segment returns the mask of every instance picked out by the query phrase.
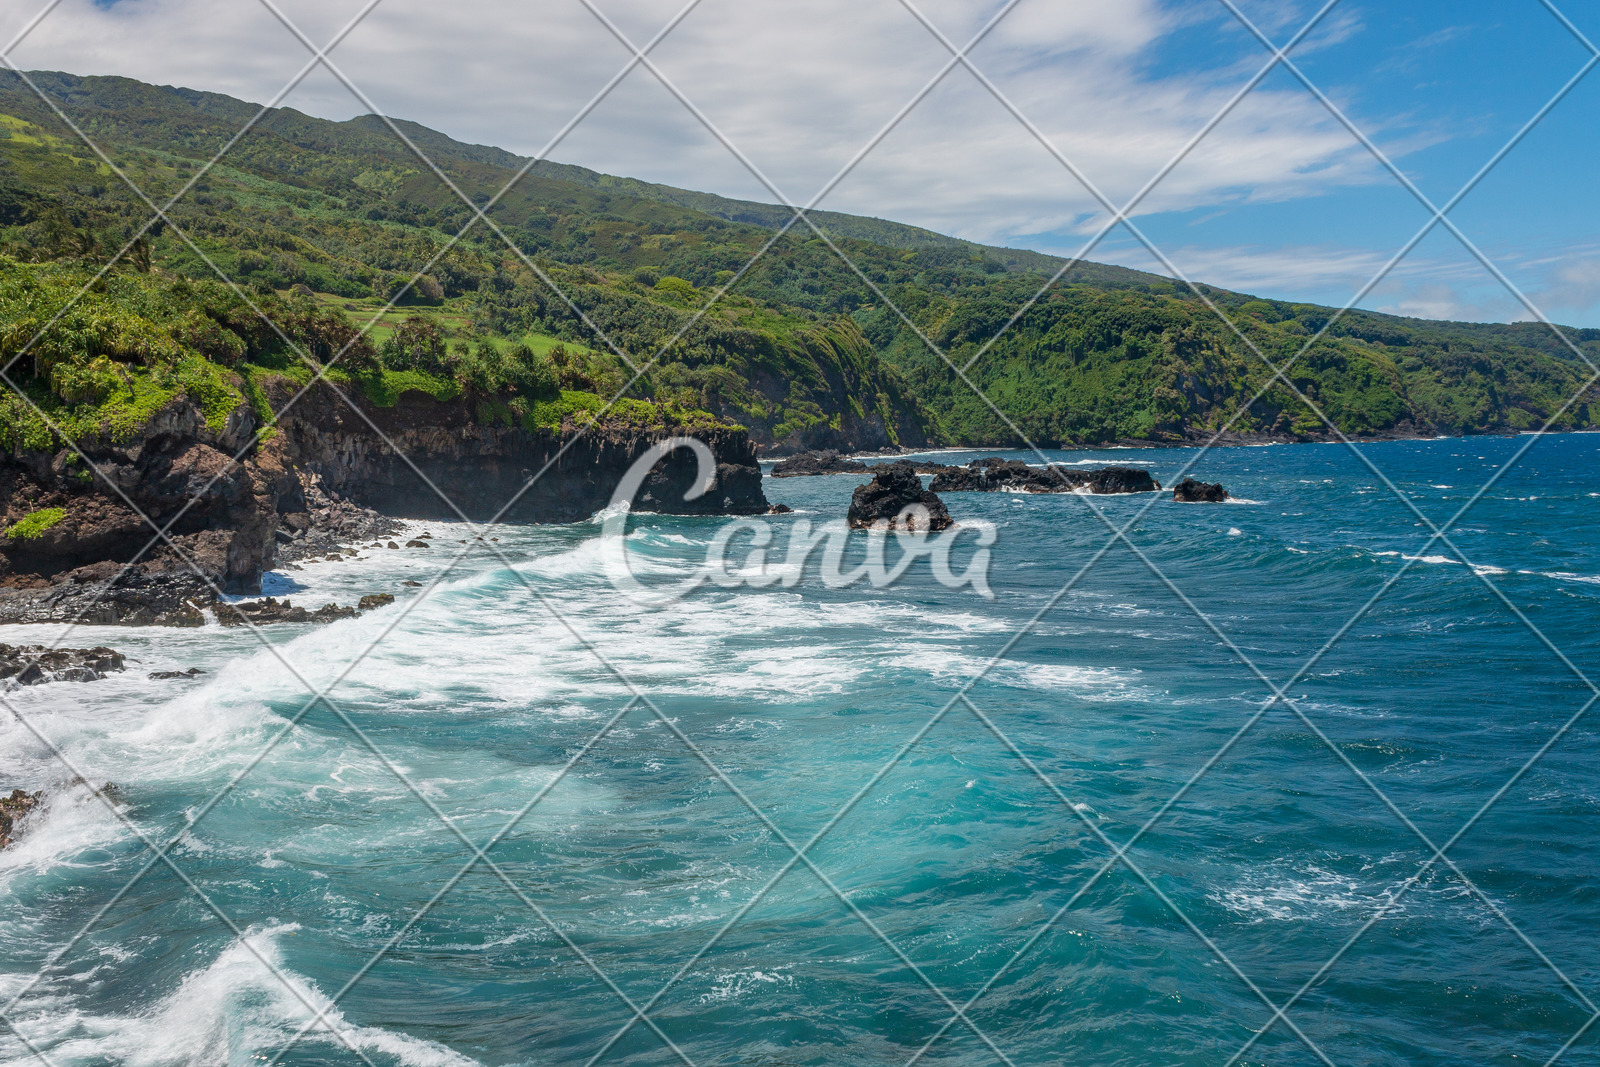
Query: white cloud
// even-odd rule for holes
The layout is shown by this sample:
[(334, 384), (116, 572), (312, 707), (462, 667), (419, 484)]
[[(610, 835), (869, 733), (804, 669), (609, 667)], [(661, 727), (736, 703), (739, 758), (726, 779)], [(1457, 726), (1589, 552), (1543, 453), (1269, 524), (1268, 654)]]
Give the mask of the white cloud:
[[(703, 0), (652, 55), (667, 75), (791, 198), (808, 200), (949, 59), (946, 49), (895, 0)], [(1266, 52), (1210, 5), (1152, 0), (1022, 0), (973, 53), (974, 62), (1117, 204), (1132, 194), (1186, 142), (1264, 61)], [(480, 0), (467, 6), (424, 0), (383, 0), (333, 56), (381, 109), (467, 140), (529, 153), (538, 150), (627, 61), (628, 53), (577, 0)], [(975, 240), (1067, 253), (1104, 218), (1097, 202), (966, 72), (957, 68), (822, 203), (827, 208), (896, 219)], [(309, 57), (260, 3), (199, 0), (65, 0), (12, 57), (23, 68), (117, 74), (266, 101)], [(1254, 91), (1163, 183), (1140, 210), (1146, 213), (1325, 197), (1342, 189), (1392, 182), (1309, 95), (1283, 77)], [(638, 68), (555, 151), (552, 157), (609, 172), (763, 201), (774, 198), (647, 72)], [(1341, 303), (1380, 267), (1392, 250), (1304, 244), (1269, 246), (1232, 243), (1169, 249), (1181, 269), (1214, 285), (1289, 298)], [(1403, 313), (1467, 318), (1522, 317), (1521, 309), (1475, 265), (1419, 249), (1363, 305)], [(1600, 307), (1600, 270), (1592, 250), (1568, 249), (1521, 262), (1519, 281), (1552, 316), (1576, 322)], [(286, 103), (308, 113), (342, 120), (367, 110), (328, 73), (317, 70)], [(681, 8), (683, 0), (595, 0), (626, 34), (642, 44)], [(962, 45), (999, 8), (999, 0), (922, 0), (921, 7), (952, 41)], [(275, 0), (319, 45), (340, 28), (366, 0)], [(1248, 5), (1266, 33), (1285, 41), (1313, 8), (1304, 3)], [(1393, 114), (1389, 131), (1363, 117), (1370, 133), (1389, 132), (1392, 154), (1405, 155), (1442, 139)], [(1339, 10), (1299, 50), (1329, 48), (1362, 30), (1358, 14)], [(33, 13), (13, 3), (0, 12), (0, 40), (9, 39)], [(1093, 256), (1160, 271), (1145, 257), (1112, 244)], [(1203, 55), (1205, 65), (1173, 62), (1172, 54)], [(1221, 24), (1235, 48), (1214, 47)]]
[[(654, 54), (662, 68), (791, 198), (807, 200), (949, 57), (944, 47), (893, 0), (704, 0)], [(1211, 68), (1152, 74), (1154, 53), (1198, 20), (1197, 9), (1144, 0), (1092, 0), (1070, 4), (1023, 0), (973, 53), (974, 60), (1112, 199), (1120, 201), (1141, 186), (1223, 103), (1266, 55), (1248, 38)], [(471, 5), (385, 0), (333, 57), (385, 112), (423, 122), (460, 138), (530, 152), (537, 149), (627, 60), (627, 53), (580, 4), (487, 0)], [(988, 242), (1082, 226), (1099, 206), (967, 72), (956, 69), (824, 204), (831, 208), (889, 217)], [(181, 0), (121, 0), (107, 7), (85, 0), (66, 0), (12, 57), (22, 66), (130, 76), (265, 101), (306, 60), (306, 51), (258, 4)], [(1282, 200), (1382, 179), (1371, 162), (1303, 91), (1262, 87), (1252, 94), (1158, 189), (1143, 210), (1177, 210), (1245, 200)], [(653, 180), (767, 201), (772, 197), (644, 70), (636, 70), (556, 152), (554, 158)], [(602, 9), (641, 44), (679, 8), (681, 0), (603, 0)], [(287, 103), (309, 113), (342, 119), (366, 110), (326, 74), (318, 72)], [(320, 44), (360, 6), (352, 0), (282, 0), (284, 8)], [(927, 0), (925, 10), (952, 40), (962, 44), (1000, 5)], [(13, 9), (0, 16), (0, 34), (9, 36), (30, 13)], [(1329, 27), (1335, 37), (1351, 31), (1347, 22)]]

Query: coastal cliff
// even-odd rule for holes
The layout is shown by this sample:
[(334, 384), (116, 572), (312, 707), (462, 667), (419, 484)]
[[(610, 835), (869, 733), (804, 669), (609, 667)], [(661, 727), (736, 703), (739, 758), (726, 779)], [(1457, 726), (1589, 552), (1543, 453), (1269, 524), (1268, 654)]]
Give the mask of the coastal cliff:
[[(356, 411), (327, 385), (314, 386), (254, 445), (261, 423), (251, 405), (240, 405), (218, 424), (181, 393), (133, 434), (87, 434), (78, 440), (94, 471), (70, 449), (15, 449), (0, 458), (0, 509), (6, 532), (0, 543), (0, 622), (83, 621), (98, 623), (199, 625), (216, 592), (259, 593), (262, 574), (274, 564), (279, 543), (329, 520), (329, 511), (366, 509), (391, 518), (448, 519), (461, 517), (429, 486), (432, 482), (472, 521), (487, 521), (516, 499), (500, 518), (512, 522), (572, 522), (605, 507), (629, 466), (660, 439), (687, 434), (706, 442), (718, 462), (713, 489), (693, 501), (683, 500), (695, 476), (695, 457), (685, 449), (666, 456), (646, 480), (634, 506), (669, 513), (757, 514), (767, 510), (753, 445), (744, 430), (724, 424), (685, 424), (658, 408), (652, 421), (617, 416), (584, 433), (571, 417), (552, 427), (488, 426), (469, 402), (407, 392), (386, 408), (355, 395)], [(291, 383), (280, 382), (267, 398), (276, 410), (289, 399)], [(139, 511), (168, 531), (175, 548), (159, 541)]]

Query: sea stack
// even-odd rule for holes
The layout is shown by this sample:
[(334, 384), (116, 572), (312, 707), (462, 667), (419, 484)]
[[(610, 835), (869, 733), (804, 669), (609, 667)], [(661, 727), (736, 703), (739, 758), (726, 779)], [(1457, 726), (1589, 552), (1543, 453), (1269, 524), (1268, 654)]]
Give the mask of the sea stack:
[(921, 479), (913, 465), (906, 460), (876, 467), (872, 481), (857, 488), (854, 492), (848, 514), (849, 526), (854, 529), (868, 529), (880, 524), (887, 524), (887, 529), (902, 530), (942, 531), (954, 525), (946, 507), (936, 494), (923, 488)]
[(1203, 483), (1187, 477), (1175, 486), (1173, 492), (1173, 500), (1183, 502), (1225, 502), (1230, 496), (1220, 483)]

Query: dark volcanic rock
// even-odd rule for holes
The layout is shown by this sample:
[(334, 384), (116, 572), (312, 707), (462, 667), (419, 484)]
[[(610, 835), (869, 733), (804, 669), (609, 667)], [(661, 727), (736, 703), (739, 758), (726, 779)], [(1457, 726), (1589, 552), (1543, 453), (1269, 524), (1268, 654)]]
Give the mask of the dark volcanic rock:
[(0, 588), (0, 623), (73, 622), (95, 625), (146, 625), (203, 626), (205, 621), (202, 610), (216, 599), (213, 583), (181, 565), (139, 564), (125, 570), (108, 560), (60, 575), (55, 584), (36, 588)]
[(12, 843), (17, 821), (36, 807), (43, 800), (43, 792), (38, 792), (30, 794), (20, 789), (14, 789), (9, 797), (0, 796), (0, 849)]
[(843, 458), (836, 449), (799, 453), (780, 462), (772, 469), (771, 474), (774, 478), (847, 473), (865, 473), (870, 469), (866, 464)]
[(331, 603), (312, 611), (294, 605), (287, 599), (281, 602), (269, 597), (263, 600), (234, 604), (218, 604), (216, 609), (219, 622), (225, 626), (276, 623), (328, 623), (341, 619), (355, 617), (358, 613), (357, 608), (340, 606)]
[(87, 649), (50, 649), (39, 645), (13, 646), (0, 644), (0, 688), (8, 689), (57, 681), (90, 681), (103, 679), (108, 673), (125, 670), (124, 656), (104, 646)]
[(767, 507), (753, 445), (746, 431), (730, 426), (689, 429), (679, 424), (645, 425), (617, 419), (590, 429), (573, 422), (537, 429), (483, 424), (474, 399), (442, 401), (410, 391), (389, 408), (372, 405), (358, 392), (347, 399), (323, 382), (286, 407), (299, 388), (286, 378), (264, 383), (266, 401), (281, 412), (274, 435), (258, 441), (259, 420), (251, 403), (240, 404), (219, 427), (182, 395), (129, 436), (113, 436), (109, 428), (84, 434), (78, 442), (93, 469), (68, 447), (0, 453), (0, 531), (42, 511), (60, 509), (62, 518), (33, 537), (0, 537), (0, 622), (82, 621), (90, 624), (199, 625), (219, 594), (259, 594), (262, 574), (278, 562), (326, 558), (345, 547), (395, 536), (399, 519), (460, 518), (514, 522), (574, 522), (603, 509), (633, 463), (663, 438), (691, 432), (710, 448), (717, 465), (711, 490), (688, 502), (684, 492), (697, 483), (697, 459), (687, 448), (670, 454), (647, 476), (634, 504), (637, 509), (680, 514), (763, 514)]
[(363, 612), (395, 603), (395, 595), (384, 593), (366, 595), (360, 598), (358, 605), (358, 610)]
[(865, 529), (885, 522), (889, 529), (916, 529), (938, 531), (949, 528), (953, 523), (944, 504), (935, 493), (925, 489), (913, 465), (905, 460), (874, 468), (874, 477), (871, 482), (858, 487), (854, 492), (848, 514), (850, 528)]
[(357, 505), (323, 488), (320, 476), (307, 472), (298, 472), (305, 510), (284, 514), (276, 534), (278, 562), (290, 562), (337, 553), (342, 546), (391, 536), (403, 530), (404, 522)]
[(1061, 493), (1082, 490), (1097, 494), (1114, 494), (1154, 491), (1161, 487), (1146, 470), (1119, 466), (1091, 469), (1057, 466), (1046, 468), (1032, 467), (1018, 460), (992, 457), (976, 460), (964, 467), (946, 467), (937, 473), (930, 487), (933, 492), (998, 492)]
[(1081, 476), (1085, 479), (1083, 483), (1094, 494), (1120, 494), (1158, 491), (1161, 487), (1147, 470), (1122, 466), (1110, 466), (1092, 470), (1080, 470), (1076, 468), (1055, 468), (1074, 476)]
[(1228, 498), (1228, 493), (1220, 483), (1203, 483), (1187, 477), (1174, 487), (1173, 500), (1184, 502), (1225, 502)]
[(174, 670), (151, 672), (147, 675), (150, 680), (163, 680), (195, 677), (207, 673), (199, 668), (192, 667), (187, 670)]

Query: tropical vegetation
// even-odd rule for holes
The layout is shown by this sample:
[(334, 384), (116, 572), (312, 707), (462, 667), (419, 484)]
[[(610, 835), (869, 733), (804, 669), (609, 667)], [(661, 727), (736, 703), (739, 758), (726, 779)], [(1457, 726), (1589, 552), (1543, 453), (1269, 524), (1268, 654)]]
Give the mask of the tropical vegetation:
[[(0, 447), (49, 444), (48, 419), (69, 433), (129, 434), (182, 391), (214, 422), (248, 402), (270, 423), (273, 379), (304, 383), (317, 371), (385, 406), (409, 392), (469, 401), (480, 419), (536, 427), (596, 412), (621, 392), (623, 417), (734, 420), (767, 446), (873, 430), (901, 443), (1018, 444), (1018, 431), (1040, 445), (1183, 439), (1231, 423), (1239, 432), (1317, 436), (1322, 420), (1270, 374), (1268, 359), (1347, 434), (1474, 433), (1594, 426), (1589, 395), (1563, 408), (1592, 372), (1545, 325), (1444, 323), (1354, 311), (1328, 326), (1334, 310), (1202, 287), (1199, 294), (1158, 275), (1084, 263), (1047, 285), (1062, 263), (1040, 254), (980, 246), (882, 220), (819, 212), (826, 241), (802, 224), (775, 238), (786, 211), (542, 162), (493, 200), (527, 161), (498, 149), (463, 144), (416, 125), (400, 124), (449, 183), (372, 116), (334, 123), (281, 108), (256, 122), (214, 167), (205, 164), (259, 109), (226, 97), (117, 79), (38, 73), (33, 80), (107, 157), (101, 158), (14, 74), (0, 74), (0, 361), (16, 388), (0, 394)], [(1566, 331), (1587, 358), (1600, 357), (1600, 330)], [(155, 226), (151, 209), (180, 193)]]

